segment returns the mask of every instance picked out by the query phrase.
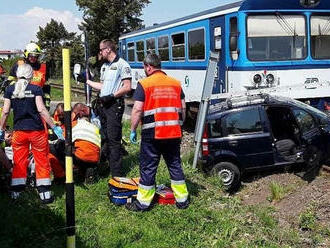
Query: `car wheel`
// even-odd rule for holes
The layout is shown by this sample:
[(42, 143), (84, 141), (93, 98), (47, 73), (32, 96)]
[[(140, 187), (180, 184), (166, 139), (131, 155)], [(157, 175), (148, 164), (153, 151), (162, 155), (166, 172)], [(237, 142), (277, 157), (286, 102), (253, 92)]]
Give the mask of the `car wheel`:
[(234, 164), (230, 162), (220, 162), (214, 166), (213, 171), (212, 169), (212, 174), (218, 176), (222, 181), (224, 188), (228, 191), (235, 191), (238, 187), (240, 183), (240, 172), (237, 166)]

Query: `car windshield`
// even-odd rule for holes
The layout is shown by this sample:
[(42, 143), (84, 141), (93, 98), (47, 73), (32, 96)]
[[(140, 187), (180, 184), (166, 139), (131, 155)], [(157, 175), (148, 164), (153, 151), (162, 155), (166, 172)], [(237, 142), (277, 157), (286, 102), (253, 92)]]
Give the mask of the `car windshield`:
[(321, 120), (323, 122), (329, 122), (329, 116), (325, 113), (309, 105), (296, 100), (292, 100), (297, 106), (310, 111), (317, 115)]

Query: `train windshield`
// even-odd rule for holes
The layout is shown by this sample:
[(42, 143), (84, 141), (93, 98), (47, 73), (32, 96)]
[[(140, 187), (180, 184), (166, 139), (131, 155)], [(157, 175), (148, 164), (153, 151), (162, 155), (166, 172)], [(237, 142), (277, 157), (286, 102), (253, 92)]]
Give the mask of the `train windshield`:
[(315, 59), (330, 59), (330, 16), (312, 16), (311, 19), (311, 45), (312, 57)]
[(269, 61), (296, 60), (303, 59), (307, 56), (306, 33), (306, 18), (302, 15), (284, 15), (277, 13), (274, 15), (263, 15), (249, 16), (247, 19), (247, 51), (249, 60), (254, 61)]

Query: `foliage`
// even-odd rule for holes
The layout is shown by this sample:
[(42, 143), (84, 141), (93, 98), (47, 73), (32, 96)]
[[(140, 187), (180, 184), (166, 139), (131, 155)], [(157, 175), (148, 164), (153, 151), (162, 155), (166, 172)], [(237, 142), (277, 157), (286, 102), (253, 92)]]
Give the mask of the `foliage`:
[(99, 42), (104, 39), (113, 39), (114, 41), (118, 41), (119, 36), (123, 33), (136, 30), (142, 27), (142, 21), (139, 17), (142, 13), (142, 9), (151, 1), (149, 0), (94, 0), (93, 1), (87, 0), (76, 0), (76, 3), (83, 12), (84, 14), (83, 18), (84, 22), (80, 28), (86, 30), (88, 34), (88, 39), (90, 47), (90, 54), (97, 54)]
[(53, 77), (57, 77), (61, 76), (62, 70), (62, 48), (67, 48), (67, 47), (71, 49), (71, 64), (82, 63), (84, 60), (84, 55), (83, 46), (81, 40), (81, 35), (77, 35), (72, 32), (68, 32), (64, 26), (62, 22), (59, 23), (52, 18), (51, 21), (44, 27), (46, 28), (39, 27), (39, 31), (37, 33), (38, 43), (44, 51), (44, 55), (43, 60), (48, 64), (50, 76)]
[(19, 61), (20, 57), (13, 57), (15, 58), (2, 59), (1, 64), (5, 70), (6, 71), (5, 75), (8, 76), (9, 76), (10, 71), (12, 67), (17, 61), (18, 59)]
[(312, 206), (310, 206), (304, 211), (300, 214), (299, 219), (299, 225), (302, 230), (312, 230), (315, 228), (316, 218), (315, 208)]

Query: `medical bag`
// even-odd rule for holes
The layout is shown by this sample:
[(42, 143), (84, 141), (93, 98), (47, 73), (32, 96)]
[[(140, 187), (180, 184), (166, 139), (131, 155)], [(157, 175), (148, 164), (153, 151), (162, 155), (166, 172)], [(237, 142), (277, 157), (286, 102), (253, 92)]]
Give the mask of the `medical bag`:
[(131, 202), (136, 198), (138, 189), (139, 178), (130, 178), (118, 177), (114, 177), (109, 180), (108, 186), (109, 184), (109, 190), (108, 194), (110, 201), (116, 205), (123, 205)]
[(171, 188), (168, 187), (162, 184), (163, 185), (157, 185), (156, 190), (156, 202), (161, 205), (171, 205), (175, 204), (175, 199), (174, 194)]

